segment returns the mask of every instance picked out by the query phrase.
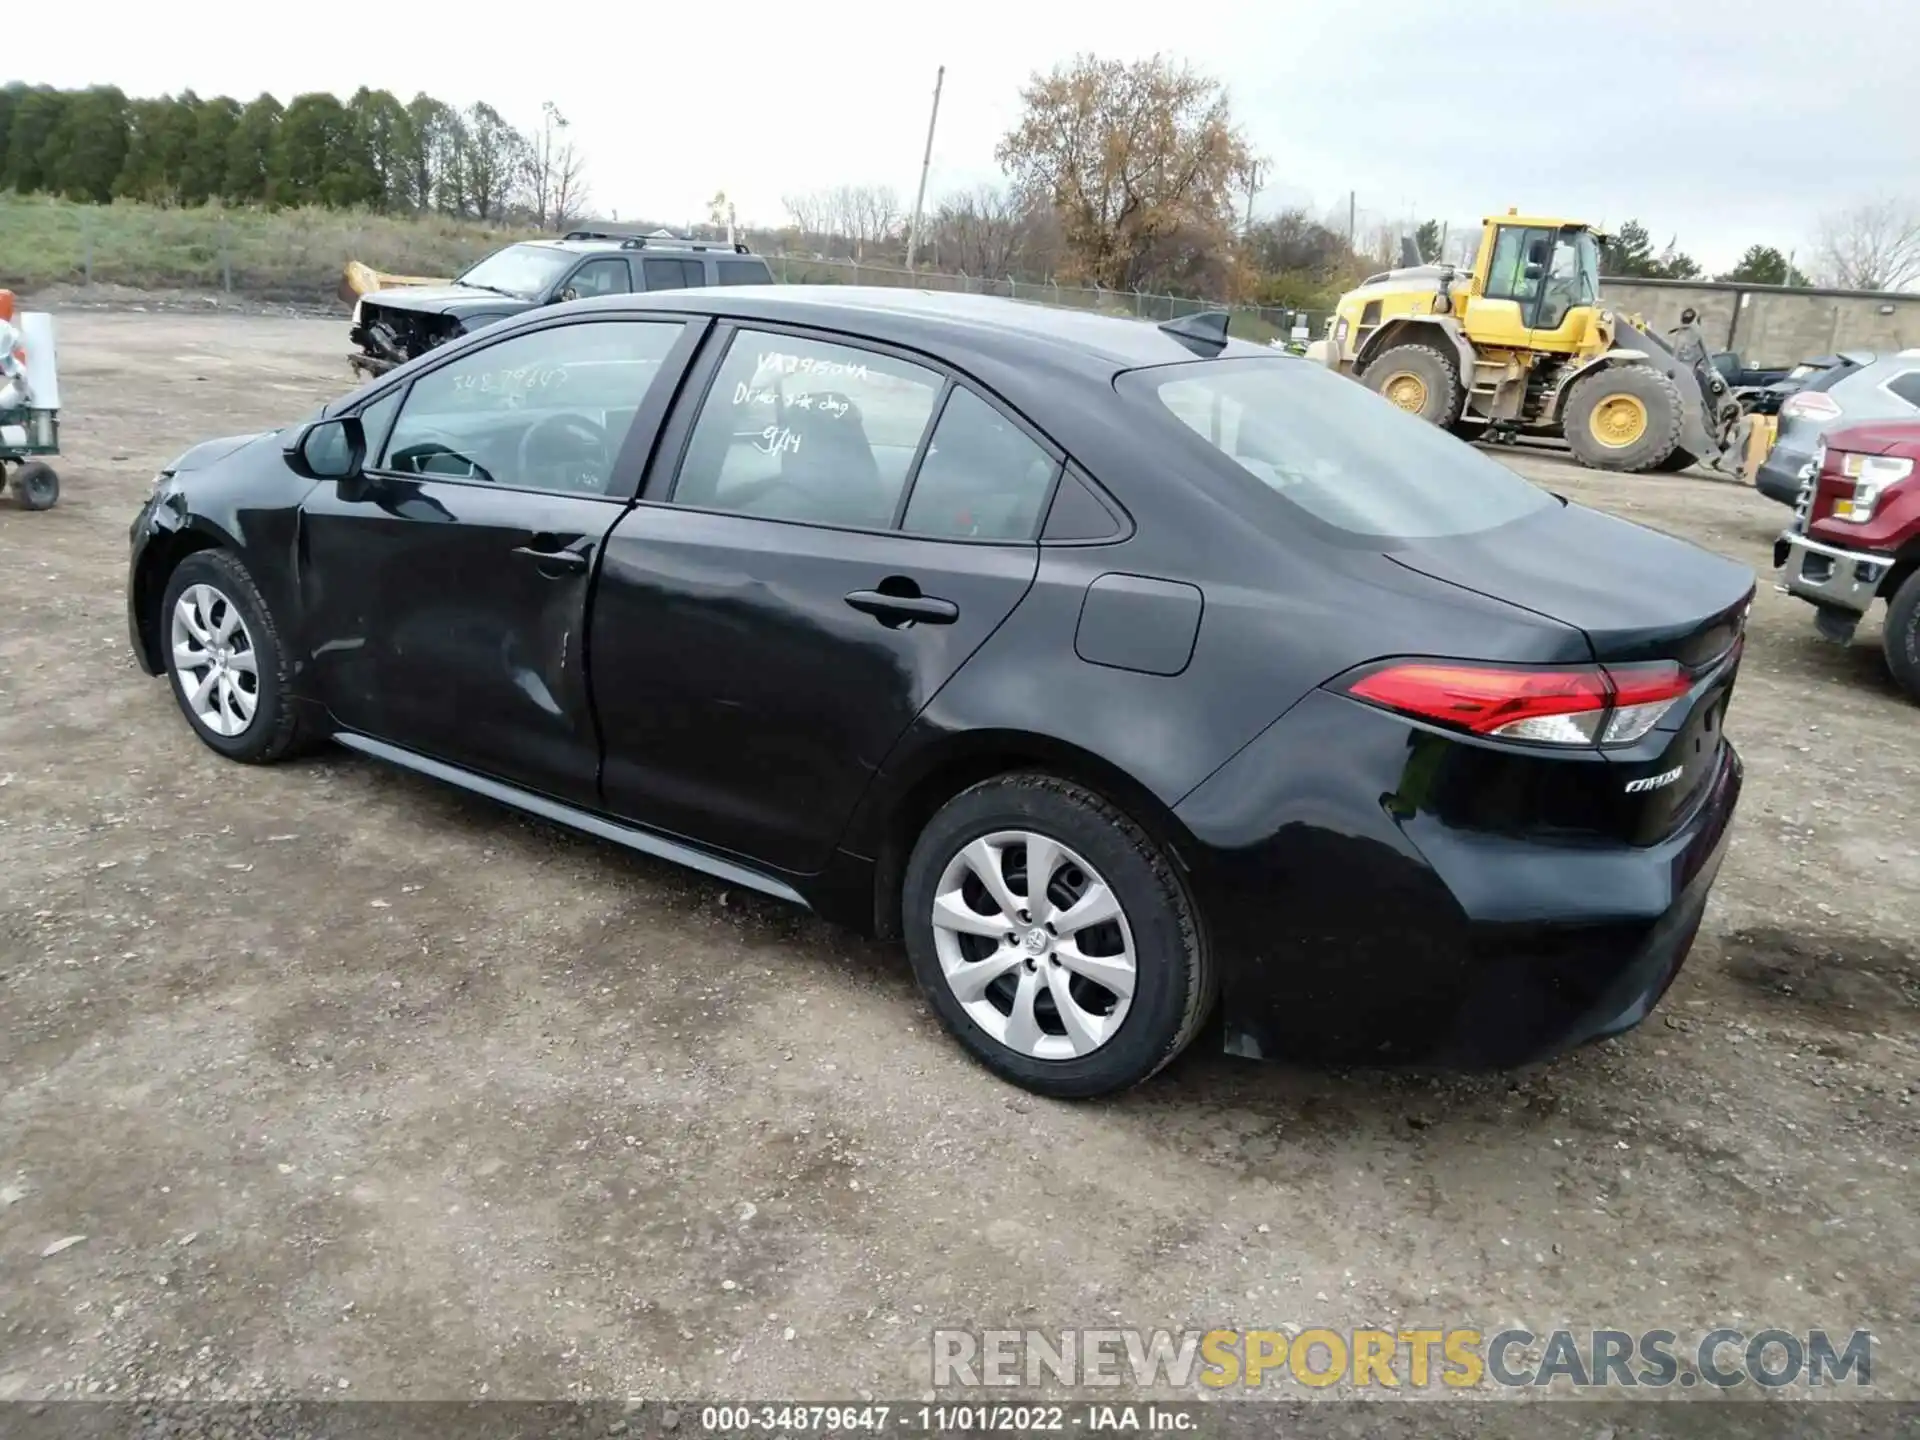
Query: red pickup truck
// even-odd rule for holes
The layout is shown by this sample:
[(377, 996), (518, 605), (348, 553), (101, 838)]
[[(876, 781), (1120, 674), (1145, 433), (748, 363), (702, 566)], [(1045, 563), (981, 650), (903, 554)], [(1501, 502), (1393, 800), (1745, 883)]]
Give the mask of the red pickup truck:
[(1888, 601), (1883, 644), (1892, 674), (1908, 694), (1920, 702), (1920, 454), (1920, 421), (1874, 421), (1828, 432), (1812, 457), (1812, 477), (1803, 481), (1791, 526), (1774, 543), (1774, 564), (1780, 572), (1779, 589), (1813, 603), (1820, 635), (1837, 643), (1849, 643), (1860, 620), (1878, 597)]

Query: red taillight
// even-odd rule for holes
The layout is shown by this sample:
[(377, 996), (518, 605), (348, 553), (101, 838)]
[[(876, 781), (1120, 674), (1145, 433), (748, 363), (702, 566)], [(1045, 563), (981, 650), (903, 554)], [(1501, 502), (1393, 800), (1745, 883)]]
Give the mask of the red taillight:
[(1690, 687), (1690, 679), (1676, 662), (1543, 669), (1440, 661), (1411, 660), (1388, 663), (1346, 686), (1346, 693), (1363, 701), (1476, 734), (1549, 743), (1583, 745), (1629, 743), (1644, 736)]
[(1842, 412), (1841, 407), (1825, 393), (1816, 391), (1799, 391), (1788, 397), (1780, 407), (1780, 416), (1789, 418), (1830, 419), (1840, 416)]

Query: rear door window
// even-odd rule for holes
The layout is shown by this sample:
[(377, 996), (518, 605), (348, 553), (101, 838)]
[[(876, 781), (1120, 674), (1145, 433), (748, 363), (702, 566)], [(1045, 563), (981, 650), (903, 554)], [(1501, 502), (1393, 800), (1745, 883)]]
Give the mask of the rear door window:
[(701, 261), (664, 257), (648, 257), (643, 260), (645, 287), (647, 291), (697, 287), (704, 284), (704, 269)]
[(887, 355), (812, 338), (743, 329), (737, 332), (703, 402), (671, 498), (673, 503), (784, 520), (869, 529), (889, 529), (945, 379), (939, 373)]
[(967, 389), (956, 386), (945, 404), (914, 482), (902, 525), (908, 533), (950, 538), (1020, 541), (1032, 538), (1057, 468), (1051, 456), (1006, 416)]
[(1354, 382), (1311, 362), (1276, 358), (1200, 362), (1135, 371), (1122, 378), (1121, 389), (1182, 426), (1196, 446), (1203, 446), (1314, 519), (1354, 535), (1392, 541), (1470, 534), (1497, 527), (1558, 503), (1554, 497), (1440, 428), (1413, 416)]

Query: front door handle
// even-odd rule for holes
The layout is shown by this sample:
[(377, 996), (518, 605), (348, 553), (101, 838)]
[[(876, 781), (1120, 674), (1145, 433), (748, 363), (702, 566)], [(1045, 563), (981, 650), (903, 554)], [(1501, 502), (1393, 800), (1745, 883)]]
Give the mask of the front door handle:
[(534, 560), (542, 574), (554, 576), (564, 573), (582, 573), (591, 567), (591, 548), (578, 549), (565, 547), (545, 548), (537, 543), (514, 547), (510, 554)]
[(892, 594), (877, 590), (858, 590), (845, 595), (845, 602), (854, 609), (873, 616), (891, 628), (912, 622), (932, 624), (952, 624), (958, 619), (959, 609), (953, 602), (935, 597), (916, 595)]

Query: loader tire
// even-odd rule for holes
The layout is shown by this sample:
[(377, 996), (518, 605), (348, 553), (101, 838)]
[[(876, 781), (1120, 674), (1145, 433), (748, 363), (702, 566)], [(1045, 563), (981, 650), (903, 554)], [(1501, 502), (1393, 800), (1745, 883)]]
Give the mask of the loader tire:
[(1644, 364), (1611, 365), (1579, 380), (1567, 400), (1562, 419), (1563, 436), (1578, 460), (1593, 469), (1643, 474), (1663, 467), (1676, 453), (1685, 410), (1679, 388), (1670, 377)]
[(1466, 397), (1456, 358), (1435, 347), (1423, 344), (1410, 343), (1393, 346), (1369, 359), (1361, 378), (1365, 385), (1399, 407), (1443, 428), (1451, 428), (1460, 418)]

